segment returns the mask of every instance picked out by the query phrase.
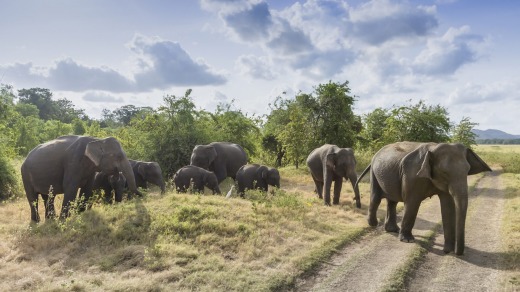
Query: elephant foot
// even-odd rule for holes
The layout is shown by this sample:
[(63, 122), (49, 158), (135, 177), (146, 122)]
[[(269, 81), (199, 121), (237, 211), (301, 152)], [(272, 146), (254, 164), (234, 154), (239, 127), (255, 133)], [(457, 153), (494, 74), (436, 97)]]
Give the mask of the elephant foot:
[(444, 246), (443, 251), (446, 255), (447, 254), (454, 251), (455, 250), (454, 245), (455, 244), (449, 244), (445, 243)]
[(400, 228), (394, 223), (392, 224), (385, 224), (385, 231), (388, 232), (398, 233), (400, 232)]
[(399, 236), (400, 241), (409, 243), (413, 243), (415, 240), (415, 239), (411, 232), (404, 232), (402, 231)]
[(331, 206), (330, 202), (325, 201), (324, 204), (326, 206)]
[(335, 199), (333, 202), (333, 205), (339, 205), (339, 200), (336, 201)]
[(369, 226), (374, 227), (376, 227), (378, 223), (378, 222), (377, 218), (373, 217), (375, 218), (370, 217), (369, 216), (368, 221)]

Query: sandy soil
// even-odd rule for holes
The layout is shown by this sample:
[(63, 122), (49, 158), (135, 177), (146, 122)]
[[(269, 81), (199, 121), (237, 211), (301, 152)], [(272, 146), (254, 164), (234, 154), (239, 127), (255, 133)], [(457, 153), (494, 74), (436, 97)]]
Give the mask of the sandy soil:
[[(513, 287), (507, 287), (503, 280), (508, 272), (501, 269), (500, 260), (503, 245), (500, 240), (500, 228), (504, 198), (500, 172), (487, 173), (479, 182), (470, 196), (468, 215), (466, 221), (466, 242), (465, 253), (462, 257), (442, 252), (444, 240), (441, 223), (440, 206), (437, 196), (422, 202), (413, 231), (414, 236), (420, 240), (435, 232), (435, 242), (408, 280), (405, 289), (407, 291), (513, 291)], [(379, 226), (363, 238), (341, 250), (325, 263), (312, 275), (298, 281), (294, 291), (383, 291), (395, 280), (395, 275), (420, 248), (419, 243), (403, 243), (398, 240), (397, 234), (384, 232), (381, 221)]]

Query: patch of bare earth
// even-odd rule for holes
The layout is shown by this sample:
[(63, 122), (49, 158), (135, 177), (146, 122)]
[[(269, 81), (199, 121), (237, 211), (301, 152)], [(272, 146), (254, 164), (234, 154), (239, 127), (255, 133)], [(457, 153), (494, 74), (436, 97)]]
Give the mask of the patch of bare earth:
[[(442, 231), (440, 205), (437, 197), (423, 201), (412, 232), (418, 241), (426, 242), (431, 235), (436, 233), (433, 245), (401, 289), (412, 291), (507, 291), (502, 279), (506, 272), (501, 269), (500, 262), (501, 253), (500, 228), (504, 197), (499, 172), (487, 173), (479, 182), (470, 196), (469, 208), (466, 224), (466, 246), (464, 255), (445, 254), (442, 250), (444, 241)], [(392, 286), (392, 281), (396, 281), (396, 275), (405, 268), (421, 248), (418, 243), (404, 243), (399, 241), (396, 233), (385, 233), (380, 219), (378, 227), (356, 242), (343, 248), (311, 275), (299, 280), (295, 286), (294, 291), (382, 291)]]

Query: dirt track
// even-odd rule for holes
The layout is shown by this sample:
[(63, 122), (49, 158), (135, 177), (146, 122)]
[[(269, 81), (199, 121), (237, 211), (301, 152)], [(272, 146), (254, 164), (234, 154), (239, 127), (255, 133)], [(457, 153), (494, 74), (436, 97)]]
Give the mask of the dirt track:
[[(456, 257), (453, 253), (447, 255), (442, 251), (444, 240), (441, 223), (440, 206), (437, 196), (422, 202), (413, 231), (417, 243), (402, 243), (397, 238), (397, 234), (384, 232), (381, 221), (377, 228), (353, 244), (347, 246), (341, 250), (312, 275), (298, 281), (294, 291), (382, 291), (397, 287), (407, 291), (512, 291), (503, 282), (506, 272), (500, 267), (500, 260), (502, 244), (500, 240), (500, 229), (504, 198), (504, 190), (498, 171), (487, 174), (477, 182), (475, 189), (470, 195), (468, 214), (466, 222), (466, 240), (465, 255)], [(420, 253), (421, 249), (420, 241), (426, 247), (431, 236), (435, 236), (433, 244), (403, 285), (396, 285), (397, 276), (414, 256)]]

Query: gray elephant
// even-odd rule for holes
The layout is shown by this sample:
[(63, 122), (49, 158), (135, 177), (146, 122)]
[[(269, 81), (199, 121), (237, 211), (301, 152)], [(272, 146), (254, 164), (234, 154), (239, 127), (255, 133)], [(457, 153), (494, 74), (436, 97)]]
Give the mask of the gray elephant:
[[(491, 170), (487, 164), (470, 149), (461, 144), (401, 142), (385, 146), (375, 154), (370, 165), (365, 169), (356, 183), (370, 170), (370, 176), (371, 194), (368, 219), (369, 226), (377, 226), (376, 213), (382, 198), (386, 198), (388, 203), (385, 224), (385, 230), (389, 232), (400, 232), (399, 239), (405, 242), (413, 242), (414, 238), (411, 231), (414, 225), (420, 204), (426, 198), (436, 194), (439, 196), (440, 202), (445, 241), (444, 246), (444, 252), (448, 253), (454, 251), (458, 255), (462, 255), (464, 251), (464, 242), (465, 222), (468, 203), (468, 191), (467, 176)], [(400, 230), (396, 222), (396, 206), (398, 202), (404, 202), (404, 212)]]
[(280, 175), (277, 169), (268, 167), (264, 165), (254, 164), (248, 164), (241, 167), (238, 171), (236, 175), (236, 179), (238, 187), (238, 193), (242, 197), (244, 197), (244, 193), (246, 189), (259, 189), (266, 192), (268, 191), (268, 185), (270, 185), (279, 188), (280, 186)]
[(132, 167), (134, 174), (137, 187), (140, 187), (146, 189), (148, 188), (148, 182), (158, 186), (161, 190), (162, 195), (165, 191), (165, 183), (163, 177), (161, 168), (157, 162), (151, 162), (139, 161), (128, 159)]
[[(31, 211), (31, 221), (39, 222), (40, 218), (38, 212), (38, 194), (41, 194), (45, 204), (45, 215), (47, 219), (55, 215), (53, 197), (48, 194), (64, 194), (60, 218), (65, 218), (69, 216), (70, 203), (75, 200), (78, 192), (87, 200), (91, 197), (94, 178), (96, 173), (102, 171), (108, 174), (117, 174), (121, 172), (127, 179), (130, 192), (138, 194), (132, 169), (124, 151), (117, 139), (111, 137), (103, 139), (84, 136), (74, 136), (63, 136), (35, 147), (28, 155), (21, 167), (22, 180)], [(80, 206), (80, 211), (84, 210), (86, 206), (83, 202)]]
[(192, 152), (190, 163), (192, 165), (200, 167), (214, 172), (217, 177), (219, 185), (226, 177), (230, 177), (234, 179), (239, 168), (246, 164), (248, 159), (247, 154), (241, 146), (237, 144), (226, 142), (213, 142), (207, 145), (199, 145), (195, 146)]
[(193, 190), (200, 193), (204, 193), (204, 187), (207, 187), (213, 191), (213, 195), (214, 193), (221, 194), (221, 193), (216, 175), (212, 172), (196, 166), (190, 165), (182, 168), (177, 171), (174, 175), (173, 179), (176, 186), (176, 190), (179, 192), (186, 192), (193, 185)]
[(354, 190), (356, 205), (359, 209), (361, 207), (359, 190), (355, 183), (357, 179), (357, 174), (355, 170), (356, 164), (356, 160), (354, 155), (354, 151), (350, 148), (340, 148), (336, 145), (326, 144), (313, 150), (309, 155), (306, 162), (316, 186), (316, 191), (320, 199), (323, 198), (325, 205), (330, 205), (330, 191), (333, 180), (334, 182), (334, 191), (333, 204), (339, 204), (340, 195), (343, 178), (350, 181)]
[[(120, 172), (117, 174), (108, 174), (104, 172), (98, 172), (95, 176), (93, 186), (93, 190), (104, 190), (104, 201), (107, 203), (112, 204), (114, 200), (112, 199), (115, 195), (115, 202), (121, 202), (126, 188), (127, 181), (124, 175)], [(114, 191), (114, 195), (112, 195), (112, 191)]]

